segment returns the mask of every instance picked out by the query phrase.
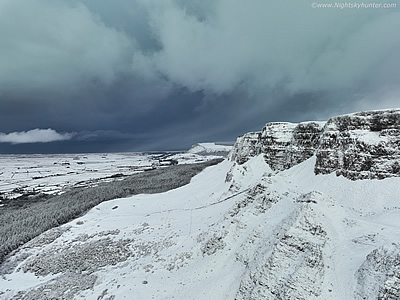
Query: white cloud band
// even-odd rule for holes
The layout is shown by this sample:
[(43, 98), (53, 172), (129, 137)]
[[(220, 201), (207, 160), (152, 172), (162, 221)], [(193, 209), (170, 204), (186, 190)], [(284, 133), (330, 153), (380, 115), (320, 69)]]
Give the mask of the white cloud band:
[(0, 143), (22, 144), (27, 143), (43, 143), (59, 141), (67, 140), (72, 139), (73, 133), (59, 133), (52, 129), (48, 128), (49, 129), (35, 129), (27, 131), (19, 132), (13, 132), (8, 134), (0, 133)]

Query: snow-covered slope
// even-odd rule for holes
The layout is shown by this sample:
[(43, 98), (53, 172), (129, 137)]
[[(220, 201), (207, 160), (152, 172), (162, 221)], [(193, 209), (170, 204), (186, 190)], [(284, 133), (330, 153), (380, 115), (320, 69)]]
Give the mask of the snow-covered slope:
[(398, 299), (400, 286), (400, 176), (358, 180), (337, 175), (334, 171), (328, 174), (314, 174), (319, 159), (317, 150), (310, 157), (295, 165), (280, 171), (266, 163), (265, 153), (251, 154), (244, 163), (228, 160), (208, 168), (193, 178), (190, 184), (161, 194), (136, 196), (104, 202), (73, 222), (48, 231), (20, 248), (10, 256), (0, 268), (2, 279), (0, 287), (0, 299)]

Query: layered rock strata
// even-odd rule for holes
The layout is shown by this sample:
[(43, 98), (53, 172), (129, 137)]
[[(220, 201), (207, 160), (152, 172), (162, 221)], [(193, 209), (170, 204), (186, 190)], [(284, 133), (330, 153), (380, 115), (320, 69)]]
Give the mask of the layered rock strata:
[(330, 119), (325, 126), (316, 153), (317, 158), (315, 168), (315, 174), (328, 174), (334, 172), (338, 175), (342, 175), (350, 179), (372, 179), (376, 178), (381, 179), (394, 176), (400, 176), (400, 110), (389, 110), (385, 111), (374, 111), (357, 113), (349, 115), (338, 116)]
[(400, 109), (363, 112), (333, 117), (326, 122), (305, 122), (297, 124), (289, 123), (269, 123), (265, 125), (261, 132), (252, 132), (239, 137), (231, 153), (230, 158), (240, 164), (257, 155), (264, 154), (264, 159), (273, 170), (278, 171), (287, 169), (304, 161), (314, 155), (316, 155), (315, 174), (329, 174), (333, 172), (352, 180), (363, 179), (381, 179), (400, 175)]

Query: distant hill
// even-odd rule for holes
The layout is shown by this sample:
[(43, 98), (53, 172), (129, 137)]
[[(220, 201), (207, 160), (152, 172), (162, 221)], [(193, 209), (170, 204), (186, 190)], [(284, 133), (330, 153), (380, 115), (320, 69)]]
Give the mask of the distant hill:
[(223, 143), (225, 144), (219, 143), (197, 143), (192, 146), (188, 151), (190, 153), (201, 155), (206, 155), (223, 156), (227, 156), (232, 149), (233, 145), (233, 143), (229, 144), (230, 143)]

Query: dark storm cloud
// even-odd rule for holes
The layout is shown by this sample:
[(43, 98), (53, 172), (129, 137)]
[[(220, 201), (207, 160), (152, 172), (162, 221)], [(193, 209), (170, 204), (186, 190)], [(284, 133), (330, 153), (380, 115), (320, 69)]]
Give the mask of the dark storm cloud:
[(400, 82), (400, 7), (388, 9), (311, 9), (311, 2), (294, 0), (288, 1), (244, 0), (72, 0), (0, 0), (0, 131), (7, 135), (13, 132), (25, 132), (37, 128), (52, 128), (58, 132), (77, 132), (76, 136), (65, 143), (85, 145), (84, 149), (90, 149), (90, 144), (104, 148), (107, 143), (117, 145), (115, 149), (130, 150), (150, 148), (167, 149), (183, 147), (199, 141), (231, 139), (247, 131), (259, 129), (266, 121), (300, 121), (308, 119), (325, 119), (335, 114), (361, 110), (399, 106)]
[(106, 26), (83, 5), (77, 2), (62, 1), (34, 0), (30, 1), (14, 0), (2, 0), (0, 6), (0, 46), (2, 53), (0, 60), (0, 83), (2, 91), (17, 90), (44, 90), (64, 88), (71, 85), (78, 85), (82, 80), (97, 79), (107, 84), (113, 81), (117, 73), (127, 69), (126, 61), (131, 43), (125, 36), (114, 29)]
[(389, 62), (398, 62), (398, 51), (392, 51), (399, 46), (400, 39), (396, 33), (400, 25), (399, 12), (394, 9), (390, 11), (375, 10), (353, 11), (324, 10), (312, 9), (309, 4), (301, 1), (243, 1), (221, 0), (210, 10), (211, 19), (202, 20), (188, 13), (174, 1), (163, 1), (162, 9), (158, 1), (147, 1), (153, 20), (153, 27), (163, 46), (154, 59), (156, 66), (172, 80), (190, 88), (212, 90), (217, 93), (223, 93), (243, 83), (253, 90), (259, 85), (273, 87), (283, 83), (289, 91), (317, 89), (330, 90), (351, 85), (375, 77), (367, 71)]

